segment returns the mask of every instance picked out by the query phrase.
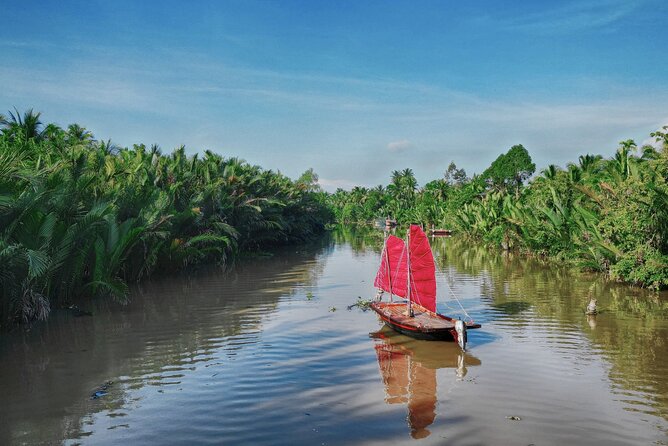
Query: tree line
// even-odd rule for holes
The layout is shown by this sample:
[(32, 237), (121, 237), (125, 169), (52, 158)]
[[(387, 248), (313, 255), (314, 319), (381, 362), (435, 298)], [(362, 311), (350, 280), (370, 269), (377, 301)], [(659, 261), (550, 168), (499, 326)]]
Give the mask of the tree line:
[(589, 270), (605, 272), (613, 278), (656, 289), (668, 287), (668, 127), (651, 134), (658, 145), (638, 147), (633, 140), (623, 141), (611, 158), (587, 154), (563, 168), (551, 165), (538, 173), (526, 148), (517, 144), (501, 155), (482, 173), (470, 177), (452, 161), (441, 177), (420, 187), (411, 168), (392, 172), (389, 185), (325, 193), (319, 188), (317, 175), (309, 168), (297, 181), (233, 157), (226, 158), (210, 151), (189, 156), (183, 146), (165, 155), (158, 146), (134, 145), (131, 149), (96, 139), (92, 133), (75, 123), (64, 129), (54, 124), (43, 125), (40, 113), (14, 111), (0, 117), (0, 331), (16, 323), (46, 318), (53, 306), (66, 306), (83, 297), (107, 296), (123, 302), (128, 297), (128, 284), (154, 274), (175, 271), (205, 263), (225, 264), (241, 254), (269, 249), (275, 246), (303, 242), (319, 235), (332, 220), (346, 225), (364, 223), (388, 216), (403, 224), (411, 222), (453, 230), (499, 247), (571, 262)]
[(43, 125), (40, 114), (30, 110), (22, 114), (16, 111), (0, 116), (0, 331), (16, 323), (46, 318), (52, 307), (69, 305), (75, 298), (103, 295), (122, 301), (128, 297), (128, 284), (157, 272), (169, 272), (204, 263), (225, 263), (242, 253), (264, 250), (274, 246), (306, 241), (321, 233), (332, 216), (313, 170), (307, 171), (296, 181), (278, 172), (263, 169), (233, 157), (227, 158), (209, 151), (189, 156), (183, 146), (165, 155), (158, 146), (135, 145), (130, 148), (118, 147), (110, 141), (97, 141), (93, 134), (77, 124), (62, 128), (54, 124)]
[(454, 230), (504, 249), (512, 249), (573, 263), (585, 269), (603, 272), (615, 279), (656, 289), (668, 287), (668, 126), (650, 135), (658, 144), (639, 147), (633, 140), (622, 141), (611, 158), (587, 154), (563, 168), (551, 165), (538, 173), (527, 150), (519, 144), (500, 155), (483, 173), (469, 177), (452, 162), (442, 177), (419, 187), (411, 168), (392, 172), (390, 184), (373, 188), (355, 187), (349, 191), (340, 189), (327, 197), (338, 222), (345, 224), (363, 223), (387, 216), (394, 218), (401, 224), (412, 222)]

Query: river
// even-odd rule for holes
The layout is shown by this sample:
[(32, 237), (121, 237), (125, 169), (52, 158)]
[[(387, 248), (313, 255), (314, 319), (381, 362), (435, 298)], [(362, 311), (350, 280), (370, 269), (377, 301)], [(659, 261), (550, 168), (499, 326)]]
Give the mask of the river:
[[(484, 327), (469, 333), (468, 352), (462, 353), (454, 343), (416, 341), (383, 328), (373, 312), (347, 308), (359, 298), (371, 299), (383, 233), (337, 232), (310, 246), (282, 250), (271, 257), (245, 260), (227, 271), (212, 267), (189, 275), (153, 279), (133, 288), (130, 304), (122, 305), (101, 299), (78, 303), (93, 315), (74, 316), (71, 310), (55, 310), (48, 322), (0, 335), (0, 444), (135, 445), (237, 444), (372, 445), (402, 444), (495, 445), (629, 445), (668, 444), (668, 296), (604, 281), (602, 277), (516, 255), (491, 251), (455, 237), (431, 240), (438, 268), (439, 309), (446, 314), (463, 315), (453, 292), (467, 313)], [(600, 314), (588, 318), (583, 312), (591, 297), (597, 298)]]

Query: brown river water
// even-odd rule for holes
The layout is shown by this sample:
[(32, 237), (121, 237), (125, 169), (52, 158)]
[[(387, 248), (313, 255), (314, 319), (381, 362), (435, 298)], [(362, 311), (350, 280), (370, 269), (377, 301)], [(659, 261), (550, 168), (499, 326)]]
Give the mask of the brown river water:
[[(188, 275), (154, 279), (135, 288), (128, 306), (100, 300), (78, 304), (94, 315), (75, 317), (70, 310), (56, 310), (48, 322), (0, 336), (0, 444), (167, 445), (221, 444), (276, 445), (429, 445), (668, 445), (668, 296), (635, 289), (533, 259), (491, 251), (455, 237), (432, 240), (438, 267), (439, 308), (444, 314), (462, 315), (456, 301), (450, 298), (450, 286), (467, 312), (484, 327), (469, 333), (468, 351), (463, 354), (454, 343), (417, 341), (384, 329), (373, 312), (348, 307), (360, 296), (368, 300), (374, 295), (373, 280), (378, 265), (383, 233), (337, 232), (313, 245), (284, 250), (269, 258), (245, 260), (229, 271), (211, 268)], [(590, 297), (597, 297), (600, 314), (589, 318), (583, 313)]]

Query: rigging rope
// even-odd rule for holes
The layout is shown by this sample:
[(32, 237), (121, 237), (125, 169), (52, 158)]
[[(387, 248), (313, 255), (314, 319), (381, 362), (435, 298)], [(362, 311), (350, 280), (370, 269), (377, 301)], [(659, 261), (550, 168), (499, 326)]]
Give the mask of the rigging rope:
[[(392, 284), (392, 276), (398, 274), (401, 263), (408, 248), (405, 243), (394, 271), (392, 271), (392, 265), (388, 264), (389, 274), (385, 271), (379, 271), (381, 277), (388, 275)], [(465, 316), (465, 320), (469, 322), (473, 322), (473, 319), (465, 309), (457, 295), (454, 291), (449, 282), (446, 275), (445, 280), (446, 284), (452, 296)], [(411, 281), (410, 286), (411, 301), (419, 300), (419, 292), (415, 287), (415, 283)], [(385, 252), (387, 248), (387, 240), (386, 238), (381, 256), (381, 257), (385, 257)], [(452, 308), (447, 302), (443, 302), (447, 308), (457, 311), (456, 308)], [(420, 258), (424, 257), (428, 253), (424, 253)], [(394, 295), (393, 294), (392, 290), (390, 290), (390, 296)], [(406, 273), (410, 275), (408, 268)], [(433, 251), (430, 253), (434, 256)], [(378, 294), (382, 295), (382, 291)]]
[(459, 305), (469, 322), (473, 322), (472, 318), (465, 309), (461, 303), (459, 299), (450, 285), (446, 277), (446, 283), (452, 295)]

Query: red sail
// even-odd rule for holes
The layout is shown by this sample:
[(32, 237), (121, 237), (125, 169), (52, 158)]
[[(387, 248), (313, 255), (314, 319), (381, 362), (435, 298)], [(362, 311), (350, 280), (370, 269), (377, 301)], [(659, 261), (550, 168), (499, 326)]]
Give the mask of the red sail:
[(427, 238), (420, 226), (415, 225), (411, 225), (409, 245), (410, 255), (411, 291), (410, 295), (411, 301), (415, 302), (432, 312), (436, 312), (436, 287), (434, 258)]
[(401, 239), (391, 234), (386, 241), (381, 260), (381, 264), (374, 282), (374, 286), (383, 290), (391, 293), (400, 297), (406, 297), (407, 281), (407, 255), (405, 242)]

